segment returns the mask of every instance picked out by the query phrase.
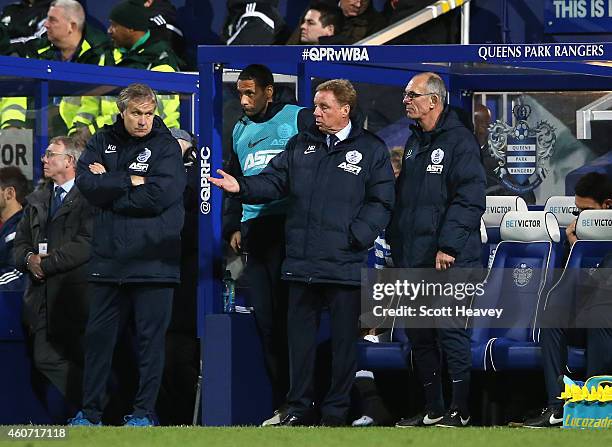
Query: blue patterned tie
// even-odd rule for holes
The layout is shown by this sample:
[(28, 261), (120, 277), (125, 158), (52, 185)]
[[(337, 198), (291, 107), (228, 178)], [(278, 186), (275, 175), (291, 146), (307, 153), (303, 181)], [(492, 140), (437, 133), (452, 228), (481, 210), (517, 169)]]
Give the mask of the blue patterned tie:
[(335, 146), (339, 139), (336, 135), (337, 134), (330, 134), (329, 137), (329, 142), (328, 146), (329, 150), (332, 150)]
[(65, 192), (62, 187), (58, 186), (55, 190), (51, 208), (51, 216), (53, 216), (60, 207), (62, 203), (62, 199), (61, 195)]

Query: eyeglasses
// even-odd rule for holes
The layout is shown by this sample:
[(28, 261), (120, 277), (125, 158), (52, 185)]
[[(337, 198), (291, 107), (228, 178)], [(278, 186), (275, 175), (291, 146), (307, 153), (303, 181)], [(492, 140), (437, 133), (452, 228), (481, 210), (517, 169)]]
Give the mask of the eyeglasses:
[(425, 96), (436, 95), (436, 93), (418, 93), (411, 91), (407, 92), (404, 92), (402, 95), (404, 100), (408, 98), (408, 99), (413, 100), (420, 97)]
[(54, 157), (59, 156), (71, 156), (68, 154), (56, 152), (55, 152), (49, 149), (47, 149), (44, 153), (41, 158), (41, 161), (44, 161), (45, 158), (49, 160)]

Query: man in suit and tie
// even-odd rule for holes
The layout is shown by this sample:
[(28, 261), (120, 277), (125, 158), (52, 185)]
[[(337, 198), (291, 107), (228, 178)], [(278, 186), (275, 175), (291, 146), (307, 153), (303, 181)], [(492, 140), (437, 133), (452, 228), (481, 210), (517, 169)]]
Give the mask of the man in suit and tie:
[(44, 176), (47, 182), (27, 197), (27, 206), (17, 229), (14, 248), (16, 267), (30, 276), (31, 281), (24, 295), (23, 319), (28, 331), (32, 347), (33, 363), (36, 369), (50, 381), (70, 403), (78, 407), (81, 403), (83, 354), (82, 337), (87, 318), (87, 282), (85, 266), (90, 257), (91, 247), (92, 219), (91, 207), (81, 195), (75, 184), (76, 164), (82, 150), (71, 137), (54, 137), (42, 157)]

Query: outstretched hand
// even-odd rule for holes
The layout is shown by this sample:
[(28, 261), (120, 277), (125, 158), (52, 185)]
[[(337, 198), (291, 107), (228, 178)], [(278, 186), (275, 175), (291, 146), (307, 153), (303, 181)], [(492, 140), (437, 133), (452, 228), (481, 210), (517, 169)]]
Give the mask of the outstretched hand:
[(230, 193), (237, 193), (240, 191), (240, 187), (237, 181), (234, 177), (220, 169), (219, 168), (216, 172), (223, 178), (218, 178), (210, 177), (209, 181), (216, 186)]

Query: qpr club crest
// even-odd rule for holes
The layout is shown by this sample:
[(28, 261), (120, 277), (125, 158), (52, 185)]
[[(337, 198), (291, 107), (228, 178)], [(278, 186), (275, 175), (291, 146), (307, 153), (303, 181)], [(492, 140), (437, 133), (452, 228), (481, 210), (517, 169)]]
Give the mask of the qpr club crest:
[(359, 151), (355, 150), (353, 150), (346, 153), (346, 161), (349, 163), (354, 164), (358, 164), (362, 159), (362, 155)]
[(520, 104), (513, 107), (513, 114), (516, 118), (516, 123), (514, 127), (499, 120), (489, 125), (488, 147), (490, 154), (498, 161), (498, 166), (495, 171), (504, 186), (511, 191), (519, 195), (531, 191), (541, 184), (547, 173), (547, 169), (542, 164), (552, 156), (556, 140), (555, 128), (546, 121), (540, 121), (535, 128), (529, 126), (527, 119), (531, 112), (531, 106), (524, 104)]
[(513, 270), (513, 279), (515, 284), (519, 287), (525, 287), (529, 282), (533, 274), (533, 269), (526, 264), (522, 263)]
[(440, 164), (442, 161), (444, 157), (444, 151), (440, 148), (436, 148), (431, 154), (431, 160), (433, 164)]
[(152, 153), (151, 152), (148, 148), (145, 148), (142, 152), (138, 154), (137, 159), (137, 161), (141, 163), (145, 163), (150, 157)]

